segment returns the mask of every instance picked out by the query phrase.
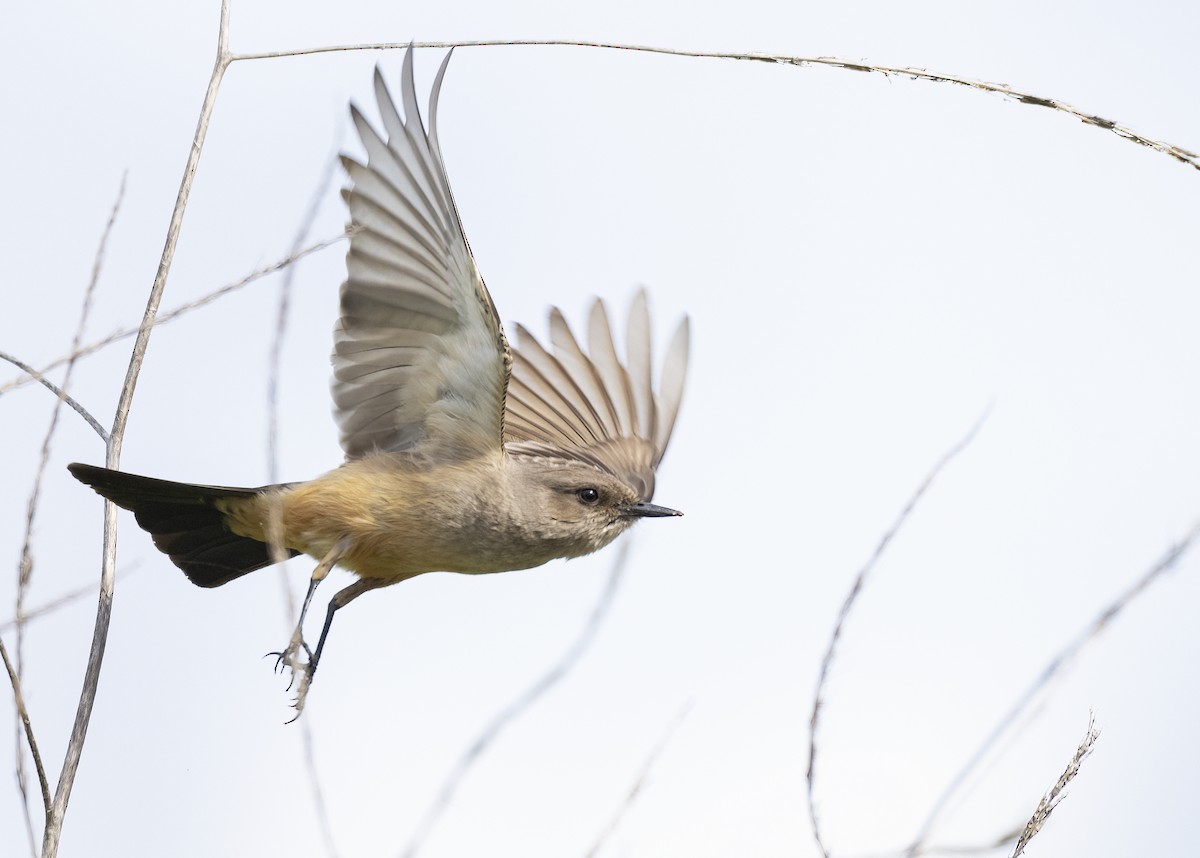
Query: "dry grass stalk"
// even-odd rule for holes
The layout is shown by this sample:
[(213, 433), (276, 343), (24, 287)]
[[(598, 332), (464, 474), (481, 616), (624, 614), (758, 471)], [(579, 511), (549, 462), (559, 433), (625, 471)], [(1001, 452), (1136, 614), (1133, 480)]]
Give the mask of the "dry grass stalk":
[(817, 735), (821, 710), (824, 703), (824, 692), (837, 646), (850, 613), (870, 575), (894, 538), (902, 528), (922, 498), (945, 467), (972, 442), (989, 414), (986, 410), (967, 433), (942, 456), (911, 496), (891, 526), (882, 537), (871, 557), (858, 573), (840, 610), (828, 645), (822, 660), (809, 724), (809, 761), (806, 774), (807, 786), (807, 803), (814, 841), (825, 858), (830, 856), (821, 834), (815, 799), (817, 744)]
[[(1048, 108), (1073, 117), (1086, 124), (1109, 131), (1126, 140), (1153, 150), (1200, 171), (1200, 155), (1170, 143), (1153, 139), (1119, 123), (1079, 109), (1057, 98), (1036, 95), (1007, 85), (972, 79), (956, 75), (933, 72), (917, 67), (889, 66), (822, 56), (810, 57), (752, 52), (713, 52), (577, 40), (469, 40), (465, 41), (429, 41), (411, 43), (418, 48), (533, 46), (580, 47), (628, 51), (689, 58), (740, 60), (801, 67), (813, 66), (963, 86), (973, 90), (997, 94), (1022, 104)], [(254, 60), (332, 52), (371, 50), (395, 50), (407, 48), (409, 43), (364, 43), (360, 44), (234, 55), (233, 60)]]
[(1179, 542), (1171, 546), (1135, 581), (1107, 606), (1062, 650), (1056, 654), (999, 720), (967, 761), (942, 792), (924, 821), (916, 838), (904, 853), (909, 857), (929, 852), (925, 845), (942, 814), (968, 779), (1002, 738), (1011, 732), (1049, 684), (1075, 662), (1085, 647), (1098, 637), (1120, 614), (1152, 585), (1171, 571), (1200, 538), (1200, 521), (1196, 521)]
[[(70, 360), (67, 365), (41, 446), (26, 509), (26, 517), (19, 562), (14, 615), (15, 641), (15, 657), (11, 664), (1, 642), (0, 650), (8, 670), (24, 735), (33, 758), (43, 800), (43, 821), (50, 811), (49, 787), (42, 761), (35, 742), (31, 723), (21, 690), (21, 683), (24, 677), (24, 633), (27, 616), (25, 605), (31, 583), (34, 568), (33, 537), (43, 482), (63, 404), (69, 400), (67, 393), (76, 361)], [(106, 248), (122, 203), (126, 186), (127, 174), (122, 176), (117, 195), (104, 228), (93, 262), (90, 279), (84, 293), (80, 314), (72, 340), (72, 350), (77, 349), (85, 331), (102, 269)], [(30, 806), (24, 755), (18, 738), (15, 756), (15, 774), (22, 800), (22, 810), (31, 853), (36, 854), (36, 844)], [(99, 436), (106, 440), (102, 429)]]
[(613, 833), (617, 830), (621, 823), (635, 804), (652, 770), (661, 754), (668, 745), (690, 710), (692, 705), (690, 701), (682, 707), (664, 733), (645, 759), (633, 783), (608, 824), (586, 854), (586, 858), (594, 858), (599, 855)]
[(1090, 754), (1099, 735), (1099, 731), (1095, 728), (1094, 719), (1090, 716), (1087, 733), (1077, 748), (1073, 757), (1056, 782), (1042, 798), (1018, 839), (1010, 858), (1019, 858), (1032, 838), (1039, 832), (1051, 814), (1065, 796), (1064, 789), (1078, 774), (1083, 761)]

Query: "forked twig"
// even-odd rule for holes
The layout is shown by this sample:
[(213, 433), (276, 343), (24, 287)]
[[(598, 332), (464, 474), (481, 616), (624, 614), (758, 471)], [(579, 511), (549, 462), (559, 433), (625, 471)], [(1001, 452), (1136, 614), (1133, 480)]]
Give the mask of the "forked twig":
[(924, 495), (946, 466), (973, 441), (990, 412), (990, 407), (979, 418), (969, 431), (942, 456), (911, 496), (893, 523), (880, 540), (873, 554), (859, 572), (839, 612), (835, 626), (821, 664), (810, 720), (809, 762), (806, 775), (807, 785), (807, 803), (815, 843), (826, 858), (830, 855), (821, 835), (815, 799), (817, 744), (816, 738), (825, 687), (840, 638), (847, 619), (870, 574), (874, 569), (893, 539), (902, 528)]

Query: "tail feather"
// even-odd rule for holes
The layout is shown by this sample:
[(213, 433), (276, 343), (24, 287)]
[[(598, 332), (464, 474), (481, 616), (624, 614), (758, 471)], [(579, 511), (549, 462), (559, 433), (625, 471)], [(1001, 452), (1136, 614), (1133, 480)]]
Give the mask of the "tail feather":
[[(88, 465), (75, 463), (67, 466), (74, 476), (114, 503), (133, 512), (139, 525), (152, 535), (155, 545), (181, 569), (193, 583), (203, 587), (215, 587), (277, 561), (268, 544), (230, 532), (223, 513), (216, 506), (216, 501), (252, 497), (274, 487), (238, 488), (184, 484), (141, 476)], [(300, 553), (286, 548), (287, 557)]]

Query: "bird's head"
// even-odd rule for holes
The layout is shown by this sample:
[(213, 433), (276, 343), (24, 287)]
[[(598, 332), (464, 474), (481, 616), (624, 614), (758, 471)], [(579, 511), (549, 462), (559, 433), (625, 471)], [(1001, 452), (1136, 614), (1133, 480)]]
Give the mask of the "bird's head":
[(570, 557), (588, 554), (606, 545), (641, 518), (681, 516), (681, 512), (650, 503), (641, 491), (615, 475), (591, 463), (568, 458), (514, 456), (513, 486), (519, 498), (520, 516), (526, 526), (535, 530), (538, 537), (561, 546), (557, 556)]

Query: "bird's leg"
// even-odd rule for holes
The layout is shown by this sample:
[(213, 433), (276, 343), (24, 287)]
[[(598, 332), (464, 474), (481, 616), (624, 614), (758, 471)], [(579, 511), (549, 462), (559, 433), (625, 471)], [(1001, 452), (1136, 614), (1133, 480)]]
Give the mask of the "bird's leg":
[[(293, 670), (293, 683), (297, 671), (303, 669), (311, 675), (308, 665), (312, 663), (313, 653), (303, 638), (303, 627), (307, 613), (317, 586), (329, 573), (333, 567), (348, 551), (350, 546), (350, 537), (343, 537), (327, 553), (318, 564), (312, 573), (296, 626), (288, 646), (284, 651), (269, 653), (276, 656), (276, 671), (281, 670), (285, 665)], [(304, 651), (309, 661), (303, 665), (297, 662), (296, 658), (301, 647)]]
[(310, 681), (317, 668), (336, 611), (348, 604), (361, 594), (389, 583), (378, 579), (359, 579), (359, 580), (335, 594), (328, 604), (325, 622), (316, 648), (309, 663), (308, 674)]
[(325, 622), (317, 646), (311, 654), (301, 679), (294, 705), (298, 713), (292, 720), (296, 720), (302, 712), (308, 691), (319, 662), (336, 611), (343, 607), (365, 592), (392, 583), (389, 579), (367, 579), (363, 578), (336, 593), (328, 604)]

